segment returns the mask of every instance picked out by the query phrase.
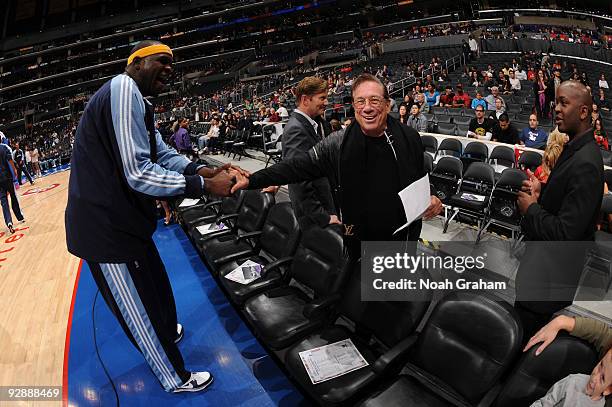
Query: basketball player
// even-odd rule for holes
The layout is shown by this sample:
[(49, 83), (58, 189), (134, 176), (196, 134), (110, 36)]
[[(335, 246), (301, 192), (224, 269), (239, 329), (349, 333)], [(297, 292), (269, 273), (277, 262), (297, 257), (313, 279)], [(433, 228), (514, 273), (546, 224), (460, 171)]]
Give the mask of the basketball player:
[(220, 196), (228, 196), (239, 169), (227, 165), (213, 170), (192, 163), (165, 144), (155, 126), (153, 105), (143, 97), (157, 95), (164, 90), (172, 72), (173, 53), (169, 47), (157, 41), (141, 41), (132, 50), (125, 71), (104, 84), (90, 100), (79, 123), (72, 155), (68, 203), (65, 217), (68, 251), (86, 260), (103, 297), (131, 341), (140, 351), (165, 390), (169, 392), (193, 392), (203, 390), (212, 383), (213, 377), (209, 372), (188, 372), (176, 343), (183, 337), (183, 328), (177, 321), (175, 302), (167, 274), (152, 238), (156, 225), (155, 199), (183, 195), (187, 197), (201, 197), (205, 190)]

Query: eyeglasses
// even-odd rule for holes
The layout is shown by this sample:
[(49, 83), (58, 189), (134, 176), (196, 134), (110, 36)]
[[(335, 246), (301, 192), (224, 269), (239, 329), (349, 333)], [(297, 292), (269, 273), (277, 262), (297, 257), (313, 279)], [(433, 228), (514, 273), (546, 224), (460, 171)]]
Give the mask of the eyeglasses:
[(366, 102), (369, 102), (370, 106), (377, 108), (383, 105), (386, 101), (384, 98), (376, 96), (371, 96), (373, 97), (365, 98), (358, 98), (354, 100), (354, 106), (359, 109), (361, 109), (365, 107), (366, 106)]

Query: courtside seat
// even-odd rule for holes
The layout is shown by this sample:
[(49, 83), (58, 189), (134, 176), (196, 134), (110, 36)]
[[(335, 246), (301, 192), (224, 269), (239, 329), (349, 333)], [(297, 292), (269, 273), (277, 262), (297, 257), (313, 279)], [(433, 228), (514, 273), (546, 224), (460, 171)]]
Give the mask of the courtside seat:
[(191, 208), (182, 212), (181, 217), (184, 225), (189, 232), (199, 225), (214, 222), (218, 217), (236, 213), (239, 209), (242, 203), (243, 195), (243, 191), (239, 191), (234, 195), (210, 202), (204, 206)]
[(325, 228), (313, 227), (304, 232), (295, 254), (290, 263), (290, 267), (283, 277), (283, 285), (268, 290), (247, 300), (244, 309), (244, 314), (260, 339), (272, 349), (280, 349), (286, 347), (317, 329), (326, 322), (334, 305), (339, 300), (339, 291), (344, 281), (344, 275), (349, 271), (344, 267), (343, 244), (342, 237), (336, 227), (330, 226)]

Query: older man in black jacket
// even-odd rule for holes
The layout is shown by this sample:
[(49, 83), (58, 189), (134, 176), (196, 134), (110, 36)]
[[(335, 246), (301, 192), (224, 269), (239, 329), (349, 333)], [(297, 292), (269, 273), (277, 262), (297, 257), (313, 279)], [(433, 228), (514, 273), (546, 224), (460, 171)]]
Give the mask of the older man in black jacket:
[[(289, 160), (306, 152), (324, 138), (325, 134), (321, 121), (321, 116), (324, 112), (327, 105), (327, 94), (328, 86), (326, 80), (315, 77), (306, 77), (298, 85), (296, 89), (297, 108), (293, 113), (283, 130), (282, 141), (282, 154), (283, 160)], [(291, 201), (302, 230), (312, 225), (324, 226), (331, 223), (339, 223), (332, 197), (329, 181), (325, 177), (317, 179), (290, 184), (288, 188)]]
[[(525, 325), (526, 338), (530, 337), (537, 328), (544, 325), (553, 313), (570, 304), (584, 266), (584, 257), (587, 246), (584, 242), (593, 241), (602, 199), (604, 177), (601, 153), (592, 135), (591, 120), (592, 103), (590, 94), (584, 85), (576, 81), (566, 81), (558, 87), (554, 119), (560, 131), (569, 135), (570, 141), (566, 144), (549, 177), (545, 187), (530, 173), (530, 179), (523, 184), (523, 192), (519, 192), (518, 199), (519, 210), (524, 216), (521, 227), (528, 241), (553, 241), (553, 244), (527, 245), (527, 250), (517, 274), (517, 298), (528, 302), (518, 301), (517, 307)], [(564, 294), (564, 298), (557, 296), (555, 301), (545, 301), (554, 297), (553, 290)]]
[[(390, 108), (388, 90), (376, 77), (365, 73), (355, 80), (352, 88), (356, 119), (344, 132), (331, 135), (314, 146), (308, 152), (252, 174), (249, 179), (240, 179), (231, 192), (246, 187), (252, 189), (325, 177), (329, 180), (344, 229), (345, 242), (352, 253), (357, 254), (360, 241), (415, 240), (419, 238), (421, 230), (421, 221), (415, 221), (404, 231), (394, 235), (394, 231), (407, 221), (398, 192), (425, 175), (422, 143), (417, 131), (402, 124), (388, 115)], [(432, 195), (431, 203), (423, 217), (430, 218), (441, 212), (442, 206), (438, 198)]]

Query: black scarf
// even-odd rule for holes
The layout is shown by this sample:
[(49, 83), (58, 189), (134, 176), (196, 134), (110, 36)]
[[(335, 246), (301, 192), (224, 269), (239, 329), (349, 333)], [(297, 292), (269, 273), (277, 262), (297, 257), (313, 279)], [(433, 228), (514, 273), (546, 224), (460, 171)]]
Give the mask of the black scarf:
[[(363, 236), (363, 226), (366, 221), (366, 208), (361, 204), (365, 190), (363, 183), (367, 178), (366, 157), (366, 137), (357, 123), (353, 122), (346, 130), (342, 142), (339, 173), (340, 177), (339, 182), (341, 186), (340, 193), (340, 205), (342, 212), (342, 221), (345, 226), (345, 242), (352, 240), (359, 242), (368, 236)], [(400, 191), (411, 183), (409, 176), (412, 172), (410, 166), (415, 164), (408, 155), (409, 145), (404, 129), (396, 119), (388, 117), (386, 131), (393, 143), (393, 147), (397, 155), (396, 163), (400, 182)]]

